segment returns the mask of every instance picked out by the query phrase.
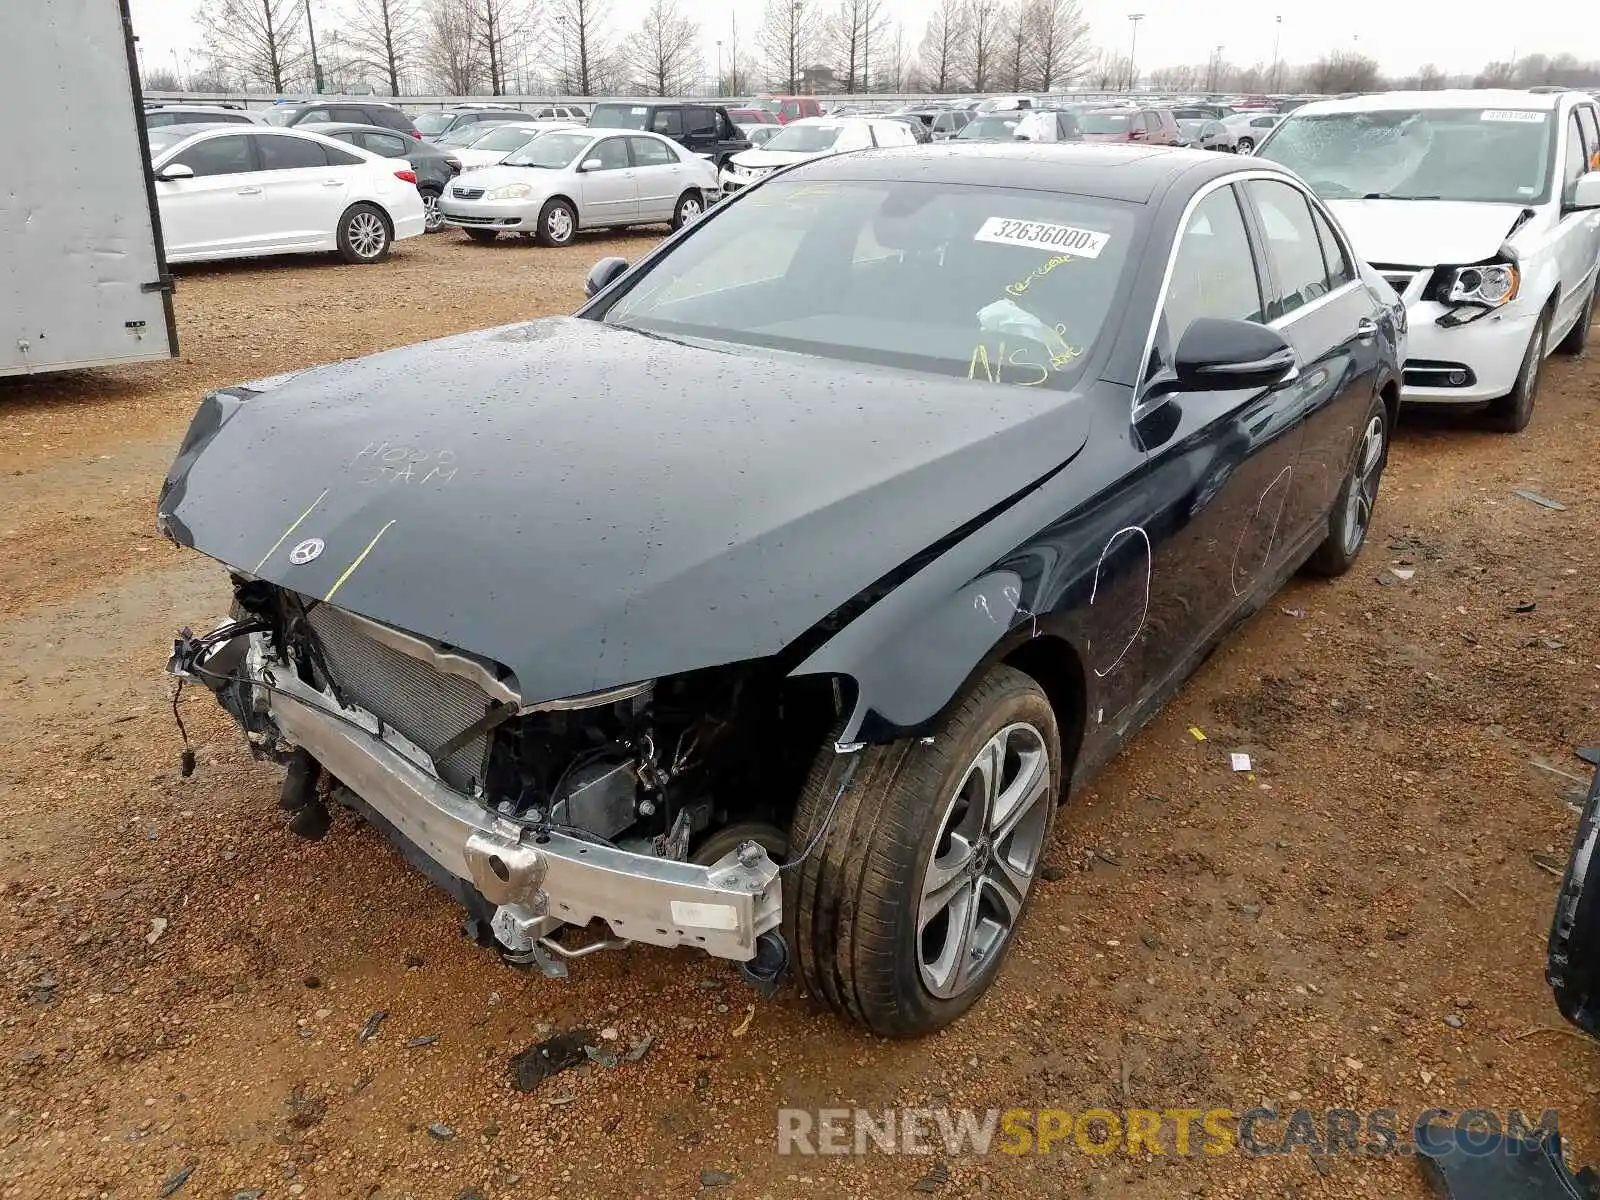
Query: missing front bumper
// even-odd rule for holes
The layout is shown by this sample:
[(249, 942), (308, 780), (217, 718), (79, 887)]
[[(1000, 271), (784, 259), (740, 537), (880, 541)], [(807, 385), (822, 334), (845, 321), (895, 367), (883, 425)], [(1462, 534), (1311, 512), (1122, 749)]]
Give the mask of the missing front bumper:
[[(599, 917), (617, 938), (667, 947), (689, 946), (725, 959), (747, 963), (757, 956), (759, 940), (782, 923), (781, 890), (778, 867), (762, 849), (750, 843), (709, 866), (637, 854), (552, 831), (537, 830), (500, 816), (441, 782), (422, 751), (360, 709), (342, 708), (281, 665), (272, 671), (261, 635), (253, 634), (238, 671), (253, 681), (271, 686), (255, 688), (256, 705), (284, 741), (305, 749), (379, 817), (378, 827), (424, 861), (429, 874), (468, 884), (495, 912), (490, 926), (506, 949), (522, 953), (562, 925), (584, 926)], [(207, 661), (216, 661), (230, 641), (213, 648)]]

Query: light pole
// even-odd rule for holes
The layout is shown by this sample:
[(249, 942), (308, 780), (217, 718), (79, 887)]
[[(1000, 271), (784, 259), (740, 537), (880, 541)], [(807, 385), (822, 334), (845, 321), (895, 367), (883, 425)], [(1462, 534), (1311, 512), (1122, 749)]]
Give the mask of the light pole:
[(1277, 92), (1280, 88), (1280, 65), (1281, 34), (1283, 18), (1281, 14), (1275, 17), (1276, 29), (1275, 35), (1271, 77), (1272, 81), (1272, 91)]
[(717, 69), (716, 94), (720, 97), (724, 94), (723, 89), (722, 58), (722, 53), (723, 41), (719, 39), (715, 42), (717, 57)]
[(1132, 31), (1130, 48), (1128, 89), (1131, 93), (1135, 88), (1138, 80), (1138, 73), (1136, 63), (1138, 27), (1145, 14), (1141, 13), (1129, 13), (1128, 18)]

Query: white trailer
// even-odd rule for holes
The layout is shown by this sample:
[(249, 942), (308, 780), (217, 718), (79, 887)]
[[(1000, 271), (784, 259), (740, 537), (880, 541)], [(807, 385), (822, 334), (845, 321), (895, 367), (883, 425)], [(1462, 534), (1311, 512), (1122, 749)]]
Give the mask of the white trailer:
[(0, 0), (0, 108), (8, 113), (11, 171), (0, 196), (0, 377), (172, 357), (178, 350), (171, 291), (161, 240), (127, 0)]

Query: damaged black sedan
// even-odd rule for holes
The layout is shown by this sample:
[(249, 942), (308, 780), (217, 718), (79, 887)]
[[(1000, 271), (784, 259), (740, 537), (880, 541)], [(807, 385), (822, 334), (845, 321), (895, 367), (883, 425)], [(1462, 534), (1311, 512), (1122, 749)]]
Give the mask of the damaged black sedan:
[(907, 148), (824, 159), (777, 174), (685, 229), (636, 264), (600, 263), (579, 314), (469, 334), (211, 393), (204, 399), (159, 496), (161, 531), (228, 566), (236, 609), (221, 629), (179, 639), (171, 671), (212, 689), (262, 755), (288, 764), (283, 796), (301, 833), (320, 833), (330, 798), (363, 814), (464, 905), (480, 934), (510, 960), (560, 975), (573, 957), (631, 942), (704, 949), (769, 985), (792, 960), (807, 990), (880, 1034), (922, 1035), (956, 1019), (989, 987), (1016, 932), (1062, 801), (1133, 735), (1220, 639), (1303, 565), (1333, 575), (1351, 565), (1367, 532), (1398, 400), (1404, 312), (1297, 178), (1271, 165), (1156, 147), (983, 146)]

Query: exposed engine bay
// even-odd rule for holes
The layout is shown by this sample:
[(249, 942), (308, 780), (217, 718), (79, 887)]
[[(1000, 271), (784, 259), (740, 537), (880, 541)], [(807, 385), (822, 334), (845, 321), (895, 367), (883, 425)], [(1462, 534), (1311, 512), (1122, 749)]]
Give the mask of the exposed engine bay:
[[(845, 699), (827, 679), (795, 682), (770, 662), (733, 664), (536, 705), (523, 705), (507, 672), (484, 659), (406, 634), (262, 581), (235, 576), (234, 620), (202, 638), (185, 632), (175, 645), (172, 674), (204, 683), (245, 728), (254, 754), (289, 763), (282, 806), (296, 814), (291, 829), (315, 838), (327, 830), (329, 799), (369, 815), (437, 880), (442, 869), (462, 885), (451, 889), (509, 958), (551, 963), (537, 948), (571, 953), (548, 936), (563, 924), (583, 924), (555, 914), (591, 915), (547, 891), (554, 845), (570, 845), (587, 868), (602, 848), (619, 853), (590, 908), (613, 927), (604, 944), (635, 938), (626, 903), (608, 911), (604, 894), (630, 886), (620, 874), (658, 874), (651, 861), (746, 872), (741, 888), (768, 874), (761, 888), (776, 905), (776, 867), (787, 855), (788, 810)], [(437, 847), (436, 814), (419, 813), (415, 796), (428, 788), (448, 793), (446, 806), (476, 806), (477, 815), (461, 822), (463, 847)], [(674, 944), (715, 942), (689, 928), (694, 920), (727, 921), (701, 898), (667, 906), (676, 920), (642, 939)], [(339, 763), (344, 742), (404, 761), (377, 775), (365, 764), (366, 787)], [(411, 768), (426, 773), (422, 783), (392, 789), (388, 776)], [(740, 938), (736, 950), (745, 960), (760, 956), (752, 940)], [(519, 877), (514, 850), (529, 846)]]

